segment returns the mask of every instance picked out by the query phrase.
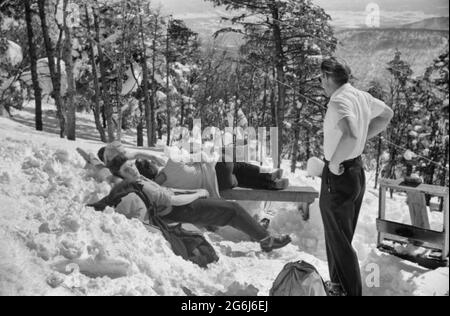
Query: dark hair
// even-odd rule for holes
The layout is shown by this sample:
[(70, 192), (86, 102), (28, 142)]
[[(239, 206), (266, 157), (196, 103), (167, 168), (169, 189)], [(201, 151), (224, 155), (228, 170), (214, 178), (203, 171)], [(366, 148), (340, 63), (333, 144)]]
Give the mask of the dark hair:
[(336, 84), (341, 86), (349, 82), (351, 75), (351, 70), (348, 65), (343, 62), (338, 61), (336, 58), (329, 58), (322, 61), (321, 68), (322, 72), (326, 74), (329, 78), (330, 76)]
[(97, 154), (99, 159), (104, 163), (105, 163), (104, 152), (105, 154), (106, 148), (107, 147), (102, 147), (98, 152)]
[(158, 168), (155, 164), (148, 160), (137, 159), (135, 164), (140, 174), (148, 179), (153, 181), (155, 179), (159, 172)]
[(121, 174), (120, 176), (120, 171), (121, 167), (129, 160), (123, 155), (119, 155), (109, 162), (107, 166), (113, 175), (117, 177), (122, 178)]

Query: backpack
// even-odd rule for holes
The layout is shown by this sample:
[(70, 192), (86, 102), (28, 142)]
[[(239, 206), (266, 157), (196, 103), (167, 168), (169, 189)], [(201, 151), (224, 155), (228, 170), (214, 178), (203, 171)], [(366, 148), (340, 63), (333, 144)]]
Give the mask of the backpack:
[(211, 244), (199, 233), (191, 232), (184, 229), (181, 224), (174, 227), (168, 227), (172, 248), (176, 254), (183, 257), (184, 259), (192, 262), (203, 268), (206, 268), (210, 264), (220, 260)]
[(174, 227), (169, 227), (159, 215), (157, 211), (157, 207), (150, 201), (143, 191), (143, 187), (138, 183), (131, 183), (125, 181), (115, 187), (107, 197), (97, 203), (89, 205), (99, 211), (104, 211), (107, 206), (114, 207), (120, 204), (122, 198), (133, 192), (143, 200), (147, 208), (149, 216), (149, 221), (148, 225), (155, 227), (162, 233), (164, 237), (170, 244), (175, 255), (180, 256), (184, 259), (192, 262), (205, 269), (210, 263), (218, 262), (219, 258), (211, 244), (206, 240), (204, 236), (198, 233), (190, 232), (182, 228), (181, 224)]
[(327, 296), (327, 293), (324, 281), (317, 271), (315, 267), (310, 264), (303, 261), (292, 263), (286, 265), (275, 281), (270, 292), (270, 296)]

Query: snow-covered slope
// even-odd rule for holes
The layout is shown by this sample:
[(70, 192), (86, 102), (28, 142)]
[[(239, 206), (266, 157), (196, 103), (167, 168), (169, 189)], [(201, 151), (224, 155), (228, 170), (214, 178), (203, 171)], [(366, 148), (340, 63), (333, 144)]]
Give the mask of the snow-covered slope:
[[(96, 183), (84, 168), (84, 163), (75, 150), (78, 146), (94, 152), (101, 146), (93, 133), (91, 138), (74, 142), (59, 139), (55, 134), (37, 132), (25, 124), (32, 125), (32, 114), (25, 112), (15, 112), (16, 121), (0, 117), (0, 295), (184, 295), (190, 293), (201, 295), (268, 295), (273, 282), (286, 263), (299, 260), (305, 260), (315, 265), (324, 277), (328, 278), (323, 232), (318, 204), (313, 204), (311, 222), (304, 223), (294, 204), (243, 204), (251, 213), (272, 218), (272, 228), (275, 233), (291, 233), (295, 242), (283, 250), (264, 255), (257, 244), (250, 242), (238, 233), (229, 229), (221, 230), (220, 235), (206, 234), (220, 255), (220, 261), (204, 270), (175, 256), (162, 236), (147, 231), (141, 223), (127, 220), (110, 209), (104, 213), (96, 213), (84, 205), (105, 195), (109, 189), (107, 185)], [(364, 282), (375, 265), (380, 269), (380, 287), (363, 289), (366, 295), (448, 295), (448, 268), (435, 271), (429, 271), (375, 251), (376, 232), (375, 227), (378, 199), (375, 192), (368, 191), (354, 245), (360, 256)], [(293, 184), (320, 186), (320, 180), (307, 179), (301, 171), (289, 176)], [(405, 200), (397, 195), (391, 203), (398, 219), (403, 219), (398, 213), (406, 210), (400, 205)], [(88, 115), (81, 115), (84, 124), (93, 128), (94, 124)], [(45, 124), (51, 124), (51, 118), (46, 116)], [(130, 132), (127, 144), (132, 141)]]

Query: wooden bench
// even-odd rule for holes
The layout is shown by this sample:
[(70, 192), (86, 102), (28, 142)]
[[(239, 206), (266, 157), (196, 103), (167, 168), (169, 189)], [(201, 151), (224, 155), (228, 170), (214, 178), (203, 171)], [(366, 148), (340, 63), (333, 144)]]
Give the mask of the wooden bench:
[(310, 209), (310, 205), (319, 197), (319, 193), (312, 187), (289, 187), (288, 189), (279, 191), (265, 190), (258, 190), (239, 188), (223, 191), (220, 193), (223, 199), (235, 201), (257, 201), (284, 202), (295, 203), (299, 205), (299, 210), (302, 214), (305, 221), (309, 220)]
[[(294, 203), (298, 204), (298, 208), (301, 213), (305, 221), (309, 220), (310, 214), (310, 205), (319, 197), (319, 193), (312, 187), (289, 187), (288, 189), (279, 191), (271, 190), (259, 190), (239, 188), (223, 191), (220, 194), (223, 199), (233, 201), (256, 201), (285, 202)], [(89, 164), (93, 164), (96, 168), (109, 170), (96, 158), (90, 155), (78, 147), (77, 151), (85, 160)]]
[[(382, 179), (380, 183), (379, 217), (377, 221), (378, 237), (378, 248), (381, 250), (411, 261), (418, 263), (424, 266), (434, 268), (448, 265), (449, 247), (449, 235), (450, 231), (449, 222), (449, 188), (422, 184), (416, 187), (406, 186), (402, 185), (404, 179), (394, 180)], [(410, 212), (412, 225), (407, 225), (386, 220), (386, 210), (387, 194), (388, 190), (393, 190), (407, 193), (408, 197), (407, 201)], [(431, 230), (429, 225), (428, 212), (425, 202), (425, 194), (442, 198), (444, 202), (443, 207), (444, 216), (443, 231), (439, 232)], [(387, 242), (393, 242), (399, 244), (416, 244), (439, 253), (440, 258), (409, 258), (404, 255), (398, 255), (393, 248), (388, 245)]]

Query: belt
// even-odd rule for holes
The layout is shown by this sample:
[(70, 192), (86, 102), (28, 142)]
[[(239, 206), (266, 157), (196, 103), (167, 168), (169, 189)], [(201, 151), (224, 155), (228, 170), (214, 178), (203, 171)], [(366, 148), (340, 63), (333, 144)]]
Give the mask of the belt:
[[(360, 156), (358, 157), (353, 159), (347, 160), (341, 163), (345, 168), (347, 168), (359, 163), (362, 163), (362, 157)], [(327, 167), (331, 163), (327, 160), (324, 160)]]

